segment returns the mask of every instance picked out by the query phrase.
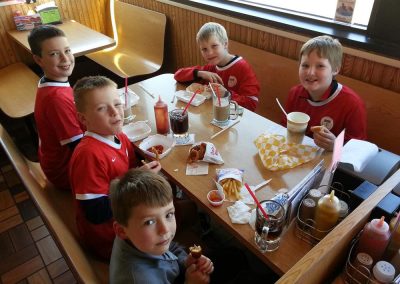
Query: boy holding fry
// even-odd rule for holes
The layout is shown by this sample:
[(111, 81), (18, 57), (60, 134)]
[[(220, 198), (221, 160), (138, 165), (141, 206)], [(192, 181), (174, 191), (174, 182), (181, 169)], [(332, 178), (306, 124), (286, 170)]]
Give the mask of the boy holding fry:
[[(124, 174), (132, 167), (136, 167), (138, 163), (131, 143), (122, 131), (123, 119), (123, 107), (117, 91), (117, 85), (108, 78), (99, 76), (81, 78), (74, 86), (74, 98), (79, 120), (86, 126), (87, 130), (84, 136), (72, 155), (70, 163), (70, 180), (75, 200), (75, 208), (76, 220), (79, 233), (84, 243), (98, 255), (103, 258), (109, 259), (115, 234), (113, 228), (113, 220), (109, 199), (109, 185), (112, 180)], [(161, 169), (159, 161), (153, 161), (140, 167), (156, 173)]]
[[(285, 109), (288, 113), (296, 111), (307, 113), (311, 118), (305, 135), (313, 136), (315, 144), (329, 151), (332, 151), (336, 136), (340, 134), (343, 129), (345, 129), (345, 142), (353, 138), (363, 140), (367, 138), (366, 123), (366, 110), (363, 102), (359, 96), (350, 88), (339, 83), (335, 80), (335, 76), (339, 73), (342, 61), (342, 46), (339, 41), (328, 36), (318, 36), (307, 41), (302, 47), (300, 53), (299, 78), (301, 84), (295, 86), (290, 90)], [(283, 119), (283, 125), (286, 125), (286, 116)]]

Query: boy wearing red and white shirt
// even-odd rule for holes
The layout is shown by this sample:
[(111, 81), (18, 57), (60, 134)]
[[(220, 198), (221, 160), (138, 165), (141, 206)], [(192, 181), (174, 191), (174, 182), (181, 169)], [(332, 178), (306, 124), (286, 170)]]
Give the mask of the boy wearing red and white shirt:
[(232, 99), (242, 106), (252, 111), (256, 109), (259, 99), (260, 86), (255, 74), (250, 65), (240, 56), (230, 54), (228, 51), (228, 37), (225, 29), (221, 24), (210, 22), (203, 25), (197, 34), (196, 40), (200, 48), (200, 52), (207, 63), (205, 66), (197, 66), (182, 68), (177, 71), (174, 76), (175, 80), (179, 82), (202, 81), (208, 84), (207, 82), (223, 84), (232, 95)]
[[(129, 168), (137, 166), (137, 160), (131, 143), (125, 134), (121, 132), (123, 123), (123, 107), (117, 91), (117, 85), (108, 78), (99, 76), (81, 78), (74, 86), (74, 96), (79, 120), (86, 126), (87, 131), (72, 155), (70, 163), (70, 180), (75, 199), (75, 211), (78, 231), (85, 244), (96, 254), (105, 259), (109, 259), (115, 234), (113, 228), (114, 221), (111, 210), (109, 198), (109, 188), (112, 180), (121, 176), (127, 172)], [(161, 167), (158, 161), (153, 161), (141, 167), (158, 173)]]
[(56, 188), (69, 190), (68, 165), (70, 158), (75, 147), (83, 136), (84, 128), (78, 121), (75, 107), (73, 99), (73, 92), (68, 81), (74, 67), (74, 57), (72, 53), (67, 39), (63, 31), (53, 26), (45, 25), (37, 27), (31, 31), (28, 40), (33, 56), (34, 61), (42, 68), (44, 75), (39, 82), (35, 103), (34, 114), (36, 124), (39, 138), (39, 146), (38, 153), (40, 165), (47, 178)]
[[(328, 36), (319, 36), (306, 42), (301, 49), (300, 54), (299, 79), (301, 84), (294, 87), (290, 90), (285, 109), (288, 113), (296, 111), (306, 113), (311, 117), (306, 131), (306, 135), (313, 136), (315, 144), (327, 150), (332, 151), (335, 139), (339, 135), (344, 128), (345, 130), (345, 142), (353, 138), (363, 140), (367, 138), (366, 123), (366, 110), (363, 102), (359, 96), (351, 89), (338, 83), (334, 78), (339, 72), (342, 60), (342, 47), (339, 41)], [(284, 115), (282, 124), (286, 126), (286, 118)]]

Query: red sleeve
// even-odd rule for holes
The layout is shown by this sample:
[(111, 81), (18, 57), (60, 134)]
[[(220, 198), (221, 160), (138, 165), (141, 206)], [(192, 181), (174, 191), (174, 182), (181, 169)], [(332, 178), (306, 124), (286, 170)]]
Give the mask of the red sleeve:
[(129, 164), (129, 168), (134, 168), (138, 166), (140, 164), (136, 157), (132, 143), (129, 139), (124, 133), (121, 133), (117, 135), (123, 145), (125, 145), (126, 149), (127, 149)]
[(177, 81), (182, 83), (194, 81), (195, 80), (194, 75), (194, 70), (205, 71), (214, 72), (215, 74), (215, 66), (211, 65), (199, 66), (200, 65), (197, 66), (181, 68), (176, 71), (174, 75), (174, 79)]
[(355, 102), (351, 112), (349, 112), (346, 119), (345, 128), (345, 136), (344, 141), (346, 142), (352, 139), (367, 140), (367, 123), (366, 110), (364, 104), (361, 99), (360, 99)]

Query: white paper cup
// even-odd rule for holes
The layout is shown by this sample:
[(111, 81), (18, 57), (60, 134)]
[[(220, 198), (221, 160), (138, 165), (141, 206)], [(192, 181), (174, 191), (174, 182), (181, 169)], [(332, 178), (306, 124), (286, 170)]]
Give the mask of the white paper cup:
[(292, 112), (287, 115), (287, 140), (290, 144), (291, 143), (301, 144), (303, 140), (307, 127), (310, 117), (306, 113), (298, 112)]

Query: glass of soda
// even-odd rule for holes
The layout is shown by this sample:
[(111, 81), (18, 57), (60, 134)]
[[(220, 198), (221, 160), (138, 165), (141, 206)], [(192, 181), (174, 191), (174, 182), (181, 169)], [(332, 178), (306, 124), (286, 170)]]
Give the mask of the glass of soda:
[(176, 143), (181, 144), (187, 143), (189, 139), (189, 135), (188, 130), (189, 126), (188, 121), (188, 112), (183, 113), (183, 109), (175, 109), (169, 112), (169, 114), (170, 124), (173, 135), (176, 141)]

